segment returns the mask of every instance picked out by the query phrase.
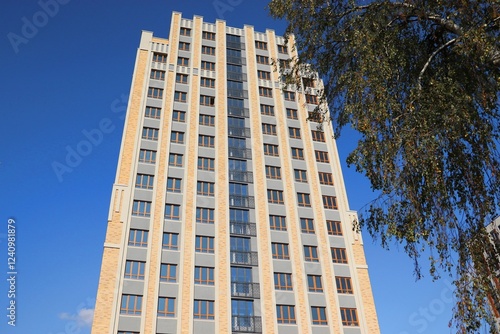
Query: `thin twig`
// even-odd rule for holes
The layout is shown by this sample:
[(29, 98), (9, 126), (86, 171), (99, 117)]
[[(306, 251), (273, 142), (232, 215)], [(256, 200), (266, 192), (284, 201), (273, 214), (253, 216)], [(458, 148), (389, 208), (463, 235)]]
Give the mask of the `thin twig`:
[(424, 73), (430, 64), (430, 63), (435, 56), (441, 51), (445, 48), (454, 43), (458, 40), (459, 37), (458, 37), (450, 40), (444, 44), (442, 45), (432, 53), (424, 66), (421, 71), (418, 78), (418, 87), (420, 91), (422, 88), (421, 82)]

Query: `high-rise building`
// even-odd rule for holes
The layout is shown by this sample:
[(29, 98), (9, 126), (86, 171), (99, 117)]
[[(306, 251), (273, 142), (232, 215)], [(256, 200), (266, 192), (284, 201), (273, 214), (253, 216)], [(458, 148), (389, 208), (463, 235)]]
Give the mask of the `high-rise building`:
[(272, 65), (286, 66), (294, 51), (272, 30), (257, 33), (252, 26), (236, 28), (226, 26), (225, 22), (207, 23), (197, 16), (190, 20), (175, 12), (172, 17), (169, 39), (154, 37), (151, 32), (143, 31), (137, 54), (115, 183), (113, 188), (92, 332), (96, 334), (155, 333), (314, 333), (376, 334), (380, 333), (361, 236), (352, 229), (357, 214), (349, 209), (344, 182), (332, 129), (326, 125), (320, 130), (317, 123), (306, 119), (318, 102), (315, 94), (321, 87), (321, 80), (306, 78), (299, 89), (283, 89), (280, 75)]

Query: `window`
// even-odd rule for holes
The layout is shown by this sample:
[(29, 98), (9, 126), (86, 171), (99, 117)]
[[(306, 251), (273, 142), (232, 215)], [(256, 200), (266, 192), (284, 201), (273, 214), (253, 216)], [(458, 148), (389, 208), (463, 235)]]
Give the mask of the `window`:
[(268, 124), (264, 123), (262, 125), (262, 130), (263, 134), (271, 135), (275, 135), (277, 134), (276, 129), (276, 125), (272, 124)]
[(301, 137), (300, 133), (300, 129), (299, 128), (289, 127), (289, 134), (290, 138), (300, 139)]
[(169, 177), (168, 179), (167, 177), (167, 192), (171, 192), (180, 193), (181, 191), (181, 179), (177, 178), (173, 178)]
[(171, 143), (176, 143), (183, 144), (184, 142), (184, 134), (183, 132), (173, 131), (171, 133)]
[(332, 259), (333, 263), (341, 263), (345, 264), (349, 263), (347, 261), (346, 249), (344, 248), (336, 248), (332, 247), (331, 249)]
[(140, 261), (136, 261), (128, 260), (126, 262), (124, 278), (134, 279), (138, 279), (143, 280), (144, 278), (145, 266), (145, 262)]
[(273, 259), (282, 259), (286, 260), (290, 259), (289, 253), (288, 244), (282, 243), (271, 243), (272, 249), (272, 255)]
[(340, 293), (349, 294), (353, 294), (353, 289), (351, 279), (350, 277), (346, 277), (336, 276), (335, 279), (336, 280), (337, 292)]
[(340, 308), (341, 313), (342, 323), (345, 326), (359, 326), (359, 321), (357, 315), (357, 310), (354, 308)]
[(199, 117), (199, 124), (202, 125), (211, 126), (215, 126), (215, 116), (209, 115), (200, 114)]
[(141, 247), (145, 247), (147, 246), (148, 236), (148, 231), (144, 230), (131, 229), (130, 231), (128, 243), (129, 246)]
[(266, 71), (258, 70), (258, 78), (264, 80), (271, 80), (271, 76), (270, 72)]
[(315, 151), (315, 155), (317, 163), (318, 162), (323, 162), (328, 163), (329, 161), (328, 152), (322, 151)]
[(189, 66), (189, 58), (184, 57), (180, 57), (178, 58), (177, 59), (177, 65), (182, 66)]
[(178, 205), (170, 204), (166, 204), (165, 209), (165, 219), (175, 220), (179, 220), (180, 218), (180, 206)]
[(278, 45), (278, 52), (280, 53), (287, 54), (288, 52), (288, 50), (286, 46), (284, 45)]
[(294, 324), (296, 323), (295, 310), (293, 305), (278, 305), (276, 306), (277, 318), (277, 322), (280, 324)]
[(190, 36), (191, 34), (191, 29), (183, 27), (181, 27), (180, 30), (180, 35), (183, 36)]
[(314, 226), (314, 220), (309, 218), (300, 218), (301, 226), (301, 232), (304, 233), (314, 234), (315, 233)]
[(293, 290), (292, 285), (292, 278), (290, 273), (274, 273), (274, 285), (276, 290), (289, 290), (287, 291)]
[(313, 112), (308, 112), (308, 120), (314, 122), (323, 122), (324, 119), (322, 114), (320, 112), (316, 111), (311, 111)]
[(291, 148), (292, 152), (292, 157), (293, 159), (304, 160), (303, 149), (299, 148)]
[(322, 276), (316, 275), (307, 275), (308, 287), (309, 292), (323, 292), (321, 277)]
[(184, 104), (187, 100), (187, 93), (185, 92), (175, 91), (174, 94), (174, 101), (179, 102), (184, 102)]
[(259, 55), (257, 55), (256, 58), (258, 64), (262, 64), (269, 65), (269, 58), (265, 56)]
[(207, 106), (214, 106), (215, 104), (215, 97), (212, 96), (200, 95), (200, 105)]
[(158, 304), (158, 316), (167, 317), (174, 317), (175, 315), (175, 298), (169, 297), (159, 297)]
[(142, 296), (136, 295), (129, 295), (124, 294), (122, 297), (120, 310), (120, 314), (135, 315), (139, 315), (141, 314), (142, 302)]
[(159, 129), (154, 128), (144, 127), (142, 133), (142, 139), (152, 140), (157, 141), (158, 139), (158, 137)]
[(181, 154), (174, 153), (170, 153), (169, 156), (169, 166), (182, 167), (183, 165), (183, 155)]
[(148, 90), (148, 97), (153, 98), (161, 99), (163, 94), (163, 89), (151, 87), (149, 87)]
[(298, 206), (305, 207), (311, 207), (310, 196), (309, 194), (303, 193), (299, 193), (297, 194), (298, 202)]
[(324, 208), (328, 209), (332, 209), (337, 210), (338, 208), (335, 196), (329, 196), (323, 195), (323, 200)]
[(259, 95), (264, 97), (268, 97), (272, 98), (272, 90), (271, 88), (263, 87), (259, 87)]
[(159, 119), (161, 115), (161, 109), (156, 107), (146, 107), (145, 112), (145, 117), (156, 119)]
[(278, 147), (278, 145), (268, 144), (264, 144), (264, 153), (265, 155), (274, 156), (279, 156)]
[(306, 245), (305, 247), (304, 245), (304, 251), (305, 261), (314, 262), (319, 262), (319, 259), (317, 251), (317, 247), (315, 246)]
[(160, 281), (163, 282), (176, 282), (177, 280), (177, 265), (175, 264), (161, 264), (160, 273)]
[(178, 83), (187, 84), (188, 82), (188, 75), (184, 74), (182, 74), (178, 73), (177, 75), (176, 73), (176, 82)]
[(207, 253), (214, 253), (214, 237), (206, 236), (196, 236), (195, 243), (195, 250), (196, 252)]
[(286, 59), (279, 59), (280, 68), (285, 69), (289, 69), (291, 68), (290, 61), (289, 59), (285, 60)]
[(189, 66), (189, 58), (183, 57), (178, 57), (177, 61), (177, 65), (182, 66)]
[(298, 182), (307, 182), (307, 174), (306, 170), (302, 170), (296, 169), (294, 171), (295, 181)]
[(274, 106), (266, 105), (261, 104), (260, 107), (261, 114), (269, 116), (274, 116)]
[(186, 42), (181, 42), (183, 41), (179, 42), (179, 50), (188, 51), (190, 50), (190, 44)]
[(197, 207), (196, 210), (196, 222), (199, 223), (213, 224), (214, 222), (214, 209), (210, 208), (205, 208)]
[(201, 68), (202, 70), (206, 70), (215, 71), (215, 63), (213, 62), (205, 61), (201, 61)]
[(132, 215), (137, 216), (150, 217), (151, 206), (151, 202), (147, 201), (134, 200), (133, 203)]
[(172, 120), (174, 121), (181, 122), (185, 122), (185, 118), (186, 114), (185, 112), (181, 111), (174, 110), (172, 116)]
[(267, 43), (265, 42), (259, 41), (255, 41), (255, 46), (257, 49), (266, 50), (267, 50)]
[(214, 188), (215, 184), (211, 182), (199, 181), (197, 183), (197, 194), (199, 195), (210, 196), (214, 196)]
[(210, 267), (206, 267), (196, 266), (195, 269), (194, 278), (195, 284), (209, 285), (213, 285), (215, 284), (214, 275), (214, 268)]
[(215, 33), (211, 32), (203, 31), (202, 34), (202, 38), (204, 39), (211, 40), (215, 40)]
[(285, 100), (291, 101), (295, 101), (295, 93), (290, 91), (285, 91), (283, 92)]
[(329, 235), (335, 235), (340, 236), (343, 234), (342, 231), (341, 222), (339, 221), (326, 220), (328, 232)]
[(288, 108), (286, 109), (287, 117), (287, 118), (292, 119), (293, 119), (297, 120), (298, 118), (297, 110)]
[(215, 316), (214, 315), (214, 301), (204, 300), (194, 300), (194, 319), (206, 319), (213, 320)]
[(278, 204), (282, 204), (284, 203), (283, 196), (283, 191), (279, 190), (267, 190), (268, 198), (268, 202), (271, 203)]
[(303, 78), (303, 83), (304, 87), (313, 88), (315, 88), (315, 82), (314, 78)]
[(284, 216), (269, 215), (270, 228), (271, 230), (284, 231), (286, 231), (286, 217)]
[(319, 176), (320, 184), (329, 185), (334, 185), (333, 178), (333, 177), (332, 173), (323, 172), (319, 172)]
[(141, 149), (140, 151), (139, 158), (139, 162), (150, 163), (155, 163), (156, 159), (156, 151), (147, 150), (145, 149)]
[(152, 71), (151, 69), (150, 77), (151, 79), (160, 80), (164, 81), (165, 79), (165, 71), (162, 71), (153, 69)]
[(270, 179), (281, 179), (281, 168), (276, 166), (265, 166), (266, 172), (266, 177)]
[(212, 147), (212, 149), (215, 145), (215, 137), (213, 136), (203, 135), (199, 135), (199, 143), (198, 141), (199, 146), (206, 147)]
[(317, 96), (308, 94), (305, 94), (306, 99), (306, 103), (312, 104), (316, 104), (317, 106), (318, 102)]
[(214, 167), (215, 159), (212, 158), (200, 157), (198, 159), (198, 169), (203, 170), (214, 171), (215, 168)]
[(153, 175), (143, 174), (137, 174), (136, 179), (135, 187), (138, 188), (148, 189), (152, 189), (153, 187), (154, 181), (154, 177)]
[(327, 308), (323, 307), (312, 306), (311, 309), (313, 324), (314, 325), (327, 325), (326, 310), (326, 309)]
[(165, 232), (164, 234), (163, 232), (162, 247), (163, 249), (172, 250), (178, 250), (178, 239), (179, 235), (180, 234), (176, 233)]
[(153, 60), (154, 62), (165, 63), (167, 62), (167, 55), (165, 54), (154, 53), (153, 56)]
[(203, 87), (214, 88), (215, 86), (215, 79), (208, 78), (204, 77), (201, 77), (200, 81), (200, 85)]
[(323, 131), (313, 130), (311, 131), (312, 135), (312, 140), (314, 141), (321, 142), (325, 142), (325, 138), (324, 133)]
[(206, 46), (202, 46), (202, 54), (211, 55), (215, 55), (215, 49), (214, 47)]

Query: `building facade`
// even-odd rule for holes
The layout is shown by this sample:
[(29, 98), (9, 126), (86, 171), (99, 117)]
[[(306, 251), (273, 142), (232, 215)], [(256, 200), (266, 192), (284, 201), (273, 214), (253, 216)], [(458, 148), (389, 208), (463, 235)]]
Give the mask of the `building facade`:
[(137, 54), (115, 183), (113, 188), (92, 332), (96, 334), (155, 333), (298, 333), (324, 334), (328, 333), (373, 334), (380, 332), (360, 234), (354, 232), (352, 226), (357, 214), (349, 209), (335, 141), (329, 125), (318, 131), (318, 123), (306, 120), (317, 104), (316, 93), (321, 84), (319, 80), (304, 79), (303, 88), (284, 90), (273, 64), (287, 65), (294, 51), (286, 48), (284, 39), (271, 30), (256, 33), (251, 25), (238, 28), (227, 27), (225, 22), (206, 23), (201, 16), (187, 19), (173, 12), (169, 40), (156, 37), (150, 32), (143, 31)]

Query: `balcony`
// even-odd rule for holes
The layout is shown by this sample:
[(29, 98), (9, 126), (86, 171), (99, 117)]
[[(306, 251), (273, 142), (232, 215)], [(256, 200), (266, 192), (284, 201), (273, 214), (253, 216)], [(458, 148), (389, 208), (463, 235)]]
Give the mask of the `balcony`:
[(232, 207), (251, 208), (255, 208), (254, 196), (234, 195), (229, 195), (229, 206)]
[(257, 266), (258, 264), (258, 254), (257, 252), (243, 251), (231, 251), (230, 254), (230, 261), (232, 265), (244, 265)]
[(251, 133), (250, 128), (244, 127), (235, 127), (229, 126), (228, 129), (228, 134), (229, 136), (240, 137), (250, 138)]
[(242, 50), (245, 49), (245, 44), (240, 42), (226, 41), (226, 47), (229, 48), (234, 49), (238, 49)]
[(229, 157), (239, 158), (244, 159), (251, 159), (252, 152), (251, 149), (244, 148), (230, 147), (228, 149), (228, 153)]
[(247, 108), (230, 106), (228, 108), (228, 115), (233, 116), (245, 117), (248, 118), (249, 116), (249, 109)]
[(234, 235), (249, 236), (256, 236), (256, 224), (252, 223), (230, 221), (230, 234)]
[(253, 172), (234, 170), (229, 170), (229, 181), (234, 182), (253, 183)]
[(237, 297), (250, 298), (259, 299), (260, 297), (260, 287), (259, 283), (245, 282), (231, 282), (231, 296), (233, 297)]
[(262, 333), (262, 326), (261, 317), (253, 316), (246, 316), (232, 315), (232, 333)]
[(227, 80), (240, 81), (247, 81), (247, 75), (243, 73), (230, 71), (227, 71)]
[(247, 99), (248, 97), (248, 93), (246, 90), (236, 89), (228, 89), (227, 91), (228, 97), (242, 99)]
[(245, 58), (238, 57), (232, 56), (227, 56), (227, 63), (231, 64), (242, 65), (246, 65)]

